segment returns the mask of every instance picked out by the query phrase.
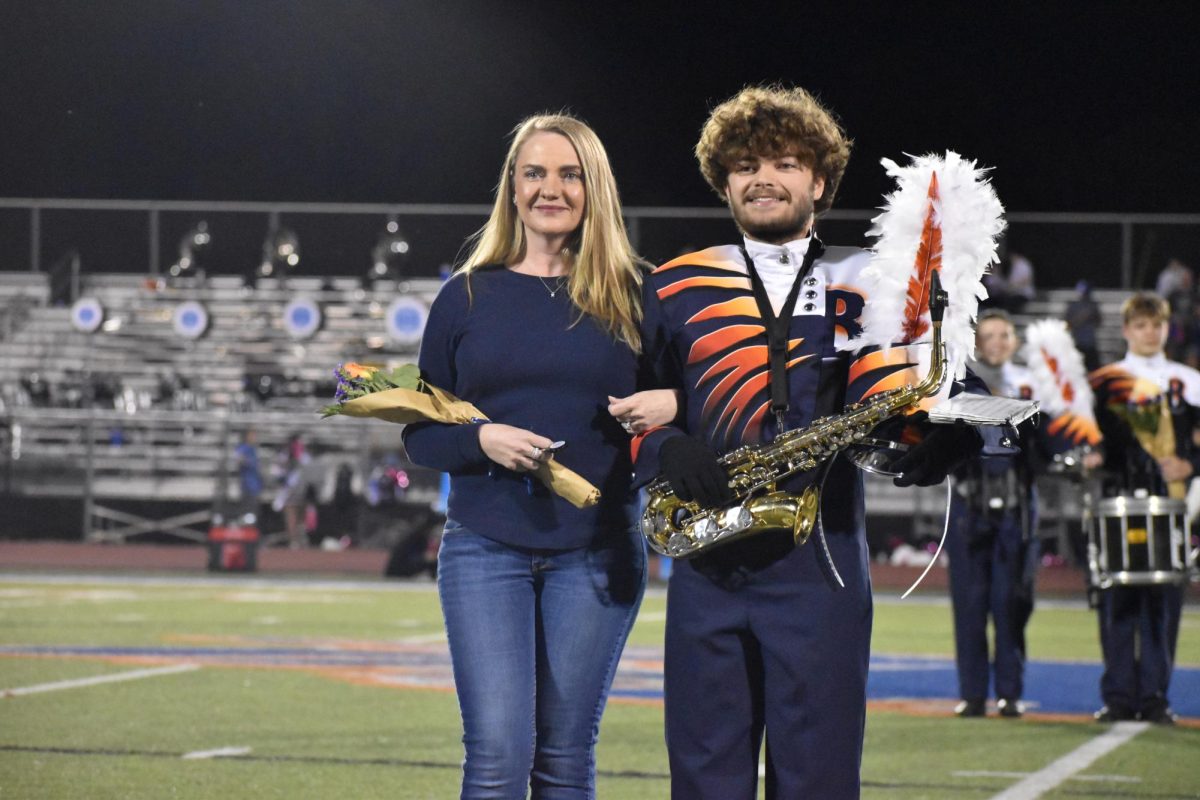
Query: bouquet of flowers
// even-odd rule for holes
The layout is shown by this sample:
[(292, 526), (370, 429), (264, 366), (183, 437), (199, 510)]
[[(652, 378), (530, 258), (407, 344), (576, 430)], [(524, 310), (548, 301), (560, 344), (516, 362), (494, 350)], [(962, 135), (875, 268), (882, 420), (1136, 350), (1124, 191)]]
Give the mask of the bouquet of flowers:
[[(487, 421), (486, 416), (476, 407), (421, 379), (418, 367), (409, 363), (387, 371), (356, 363), (344, 363), (334, 371), (338, 381), (333, 404), (321, 409), (322, 418), (337, 415), (376, 418), (399, 424), (428, 421), (450, 424), (467, 424)], [(593, 505), (599, 500), (600, 492), (581, 476), (554, 460), (543, 463), (532, 474), (553, 491), (580, 509)]]

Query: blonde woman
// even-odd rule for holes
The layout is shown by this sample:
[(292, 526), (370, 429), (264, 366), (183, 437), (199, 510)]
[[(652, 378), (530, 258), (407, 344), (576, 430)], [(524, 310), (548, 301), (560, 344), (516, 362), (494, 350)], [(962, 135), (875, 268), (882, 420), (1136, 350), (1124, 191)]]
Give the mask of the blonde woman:
[[(597, 135), (579, 120), (562, 114), (530, 117), (515, 128), (489, 220), (476, 237), (466, 264), (448, 281), (431, 308), (419, 359), (424, 378), (481, 408), (490, 421), (470, 426), (414, 425), (405, 430), (406, 447), (413, 462), (451, 473), (451, 490), (438, 567), (438, 582), (465, 732), (463, 798), (594, 797), (594, 748), (607, 692), (645, 585), (645, 553), (635, 528), (628, 432), (671, 420), (677, 407), (672, 392), (639, 392), (640, 262), (628, 242), (611, 167)], [(602, 490), (598, 506), (578, 510), (528, 477), (527, 472), (554, 457)]]

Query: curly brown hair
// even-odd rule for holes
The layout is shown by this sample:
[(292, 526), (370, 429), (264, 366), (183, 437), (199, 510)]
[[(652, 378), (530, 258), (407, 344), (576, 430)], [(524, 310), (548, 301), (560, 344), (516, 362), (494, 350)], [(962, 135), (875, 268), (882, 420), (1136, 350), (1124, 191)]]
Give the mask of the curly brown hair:
[(715, 108), (704, 125), (695, 152), (703, 176), (715, 192), (724, 200), (727, 177), (732, 166), (739, 160), (753, 155), (762, 156), (795, 155), (819, 177), (825, 180), (824, 193), (814, 202), (817, 215), (830, 208), (848, 162), (853, 143), (830, 112), (803, 88), (771, 85), (748, 87)]

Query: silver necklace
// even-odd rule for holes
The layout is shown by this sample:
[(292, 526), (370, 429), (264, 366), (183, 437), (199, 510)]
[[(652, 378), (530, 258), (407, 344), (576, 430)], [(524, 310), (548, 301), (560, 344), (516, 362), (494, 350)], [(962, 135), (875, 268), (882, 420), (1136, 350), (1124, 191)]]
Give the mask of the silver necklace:
[(537, 277), (544, 287), (545, 287), (551, 298), (554, 298), (558, 292), (565, 286), (566, 280), (566, 276), (555, 276), (554, 281), (554, 289), (550, 288), (551, 284), (546, 283), (545, 279), (540, 276), (534, 276)]

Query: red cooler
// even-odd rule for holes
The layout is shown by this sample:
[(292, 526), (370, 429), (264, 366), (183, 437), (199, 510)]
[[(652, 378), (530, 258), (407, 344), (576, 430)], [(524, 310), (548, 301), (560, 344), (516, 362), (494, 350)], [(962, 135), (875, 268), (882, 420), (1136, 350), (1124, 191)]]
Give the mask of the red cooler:
[(207, 570), (215, 572), (254, 572), (257, 568), (257, 552), (260, 540), (260, 533), (256, 525), (232, 523), (226, 524), (215, 520), (208, 534), (207, 542), (209, 557)]

